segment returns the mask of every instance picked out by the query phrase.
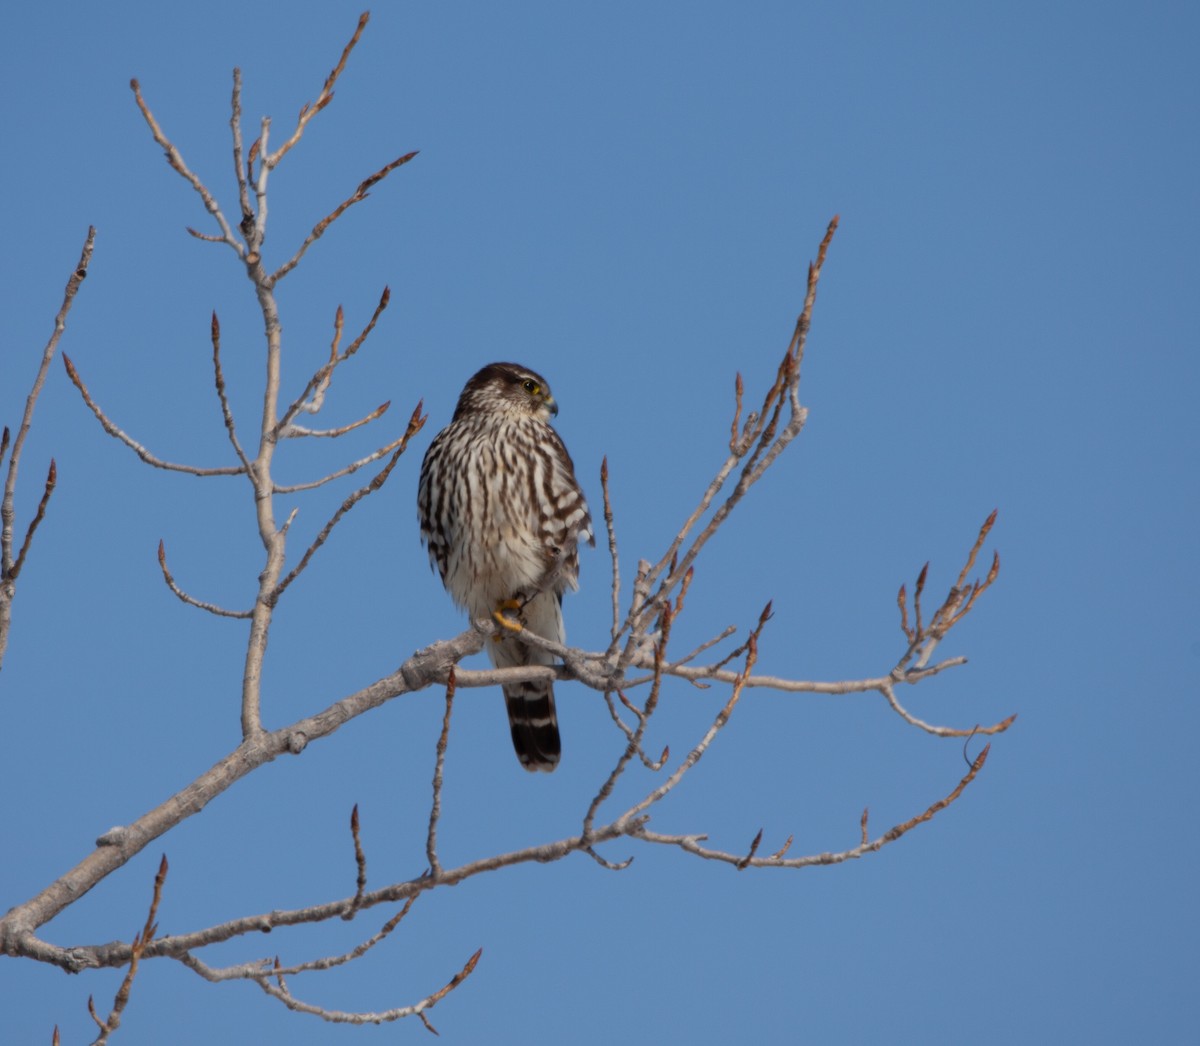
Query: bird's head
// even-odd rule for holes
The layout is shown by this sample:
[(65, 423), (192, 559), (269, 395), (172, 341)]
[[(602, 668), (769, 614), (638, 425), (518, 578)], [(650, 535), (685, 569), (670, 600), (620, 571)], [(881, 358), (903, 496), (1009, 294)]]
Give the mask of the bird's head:
[(459, 399), (455, 414), (456, 418), (465, 411), (478, 411), (520, 417), (532, 417), (545, 423), (558, 413), (558, 408), (545, 379), (535, 371), (515, 363), (499, 362), (487, 365), (469, 379)]

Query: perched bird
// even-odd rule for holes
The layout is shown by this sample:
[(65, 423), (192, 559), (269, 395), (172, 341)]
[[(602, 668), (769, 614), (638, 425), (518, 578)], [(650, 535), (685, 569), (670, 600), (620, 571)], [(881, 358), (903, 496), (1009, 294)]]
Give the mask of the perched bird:
[[(418, 494), (418, 513), (422, 538), (449, 594), (473, 619), (493, 616), (504, 627), (486, 646), (495, 667), (554, 664), (553, 654), (522, 642), (513, 632), (523, 628), (561, 645), (565, 640), (561, 606), (564, 590), (578, 587), (578, 542), (594, 544), (591, 517), (570, 456), (549, 420), (559, 411), (544, 378), (522, 365), (500, 362), (486, 365), (465, 384), (451, 422), (432, 442), (422, 462)], [(503, 685), (514, 748), (524, 769), (551, 772), (560, 760), (561, 747), (551, 680), (543, 679)]]

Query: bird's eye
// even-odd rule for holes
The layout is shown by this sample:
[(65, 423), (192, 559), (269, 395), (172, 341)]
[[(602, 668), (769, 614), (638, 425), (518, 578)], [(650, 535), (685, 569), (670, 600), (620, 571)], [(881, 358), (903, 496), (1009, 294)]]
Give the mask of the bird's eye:
[(526, 379), (523, 383), (523, 388), (532, 395), (537, 395), (540, 391), (540, 387), (538, 383), (532, 379)]

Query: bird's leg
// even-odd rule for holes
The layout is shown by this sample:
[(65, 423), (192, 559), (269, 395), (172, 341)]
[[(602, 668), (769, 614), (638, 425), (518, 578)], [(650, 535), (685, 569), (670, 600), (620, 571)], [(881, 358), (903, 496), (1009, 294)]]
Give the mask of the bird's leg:
[[(498, 601), (496, 609), (492, 613), (493, 618), (502, 628), (515, 632), (520, 632), (524, 627), (520, 621), (508, 616), (505, 611), (519, 613), (523, 609), (524, 603), (518, 599), (506, 599)], [(498, 642), (503, 638), (501, 634), (494, 635), (492, 640)]]

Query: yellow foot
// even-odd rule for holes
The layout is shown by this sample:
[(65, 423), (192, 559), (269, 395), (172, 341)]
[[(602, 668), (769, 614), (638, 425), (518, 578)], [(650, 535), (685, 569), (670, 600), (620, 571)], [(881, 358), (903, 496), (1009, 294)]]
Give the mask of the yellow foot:
[[(519, 600), (509, 599), (500, 601), (492, 615), (494, 619), (502, 628), (515, 632), (523, 631), (523, 625), (518, 621), (507, 616), (504, 611), (519, 612), (523, 605)], [(493, 641), (500, 641), (503, 637), (499, 634), (493, 637)]]

